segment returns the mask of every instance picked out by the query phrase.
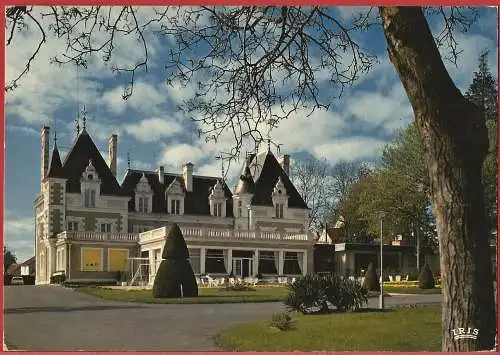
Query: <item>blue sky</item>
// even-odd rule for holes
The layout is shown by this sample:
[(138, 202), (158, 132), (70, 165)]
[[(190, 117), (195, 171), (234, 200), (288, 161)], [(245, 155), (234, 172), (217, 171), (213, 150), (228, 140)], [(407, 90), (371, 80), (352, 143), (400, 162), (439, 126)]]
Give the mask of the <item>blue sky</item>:
[[(162, 164), (168, 172), (181, 172), (183, 164), (189, 161), (195, 164), (195, 174), (220, 176), (220, 162), (213, 158), (220, 153), (231, 149), (233, 142), (231, 136), (225, 136), (216, 144), (199, 139), (194, 130), (195, 126), (184, 113), (176, 110), (176, 105), (193, 92), (188, 88), (168, 87), (162, 71), (162, 59), (168, 51), (168, 41), (152, 39), (149, 72), (138, 74), (133, 96), (128, 101), (122, 101), (121, 94), (126, 78), (116, 76), (96, 58), (86, 70), (77, 70), (72, 66), (59, 67), (49, 64), (49, 58), (65, 49), (61, 42), (50, 38), (31, 70), (15, 91), (6, 94), (6, 120), (5, 219), (4, 236), (6, 245), (13, 249), (21, 262), (33, 255), (34, 219), (33, 202), (40, 189), (40, 129), (44, 124), (52, 128), (51, 147), (53, 146), (53, 130), (57, 129), (58, 143), (63, 160), (75, 137), (74, 121), (79, 105), (85, 105), (87, 113), (87, 129), (106, 160), (107, 156), (107, 137), (113, 133), (118, 133), (118, 176), (120, 182), (126, 171), (127, 154), (130, 154), (132, 168), (155, 169)], [(300, 111), (292, 118), (282, 122), (272, 133), (273, 139), (283, 145), (280, 152), (292, 154), (292, 159), (309, 154), (319, 158), (326, 158), (332, 165), (342, 159), (375, 162), (383, 145), (390, 141), (394, 130), (408, 124), (412, 118), (412, 111), (404, 91), (386, 54), (386, 42), (380, 27), (357, 35), (362, 46), (378, 57), (379, 62), (371, 71), (364, 75), (337, 100), (329, 111), (318, 111), (308, 118)], [(482, 8), (480, 19), (468, 33), (456, 35), (461, 51), (457, 66), (446, 62), (449, 71), (458, 87), (464, 91), (470, 84), (479, 53), (484, 49), (490, 49), (489, 61), (493, 74), (497, 77), (497, 14), (494, 8)], [(6, 75), (7, 81), (18, 75), (38, 40), (37, 33), (26, 31), (6, 51)], [(138, 55), (136, 42), (121, 41), (114, 59), (115, 63), (126, 63)], [(361, 8), (337, 8), (337, 14), (344, 20), (348, 20)], [(234, 163), (229, 172), (229, 177), (234, 177), (238, 168)], [(142, 9), (143, 18), (152, 9)], [(439, 22), (432, 22), (433, 29), (439, 28)], [(330, 88), (325, 87), (322, 94), (328, 95)]]

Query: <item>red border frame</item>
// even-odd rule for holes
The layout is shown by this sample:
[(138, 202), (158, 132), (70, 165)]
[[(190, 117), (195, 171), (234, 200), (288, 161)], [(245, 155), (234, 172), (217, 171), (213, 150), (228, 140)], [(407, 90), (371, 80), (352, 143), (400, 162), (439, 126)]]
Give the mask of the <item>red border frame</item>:
[[(202, 3), (208, 3), (214, 5), (267, 5), (274, 3), (299, 4), (303, 5), (318, 4), (329, 6), (333, 5), (338, 6), (398, 5), (427, 5), (431, 6), (438, 5), (446, 6), (457, 5), (492, 6), (496, 5), (494, 1), (487, 1), (481, 0), (467, 1), (442, 0), (438, 1), (420, 0), (387, 0), (383, 1), (357, 0), (312, 1), (290, 0), (273, 1), (253, 0), (221, 0), (203, 1), (189, 0), (185, 1), (137, 0), (126, 0), (128, 4), (148, 6), (157, 5), (198, 5)], [(2, 183), (0, 187), (0, 200), (3, 204), (0, 208), (0, 232), (2, 236), (0, 243), (4, 247), (3, 231), (4, 223), (4, 202), (5, 154), (5, 64), (0, 73), (0, 80), (2, 84), (2, 90), (0, 90), (0, 99), (4, 104), (0, 108), (0, 141), (4, 143), (0, 150), (0, 179)], [(75, 1), (67, 0), (32, 0), (29, 5), (75, 5)], [(97, 4), (122, 5), (124, 1), (114, 0), (87, 0), (83, 1), (77, 1), (78, 5), (93, 5)], [(0, 37), (5, 39), (5, 11), (7, 4), (5, 0), (0, 0), (2, 11), (0, 22)], [(498, 341), (500, 337), (500, 318), (498, 310), (500, 302), (500, 294), (497, 290), (497, 343), (496, 352), (500, 352), (500, 345)], [(427, 354), (423, 352), (351, 352), (358, 355), (387, 353), (394, 354)], [(500, 270), (499, 266), (500, 256), (500, 248), (498, 248), (498, 234), (497, 237), (497, 289), (500, 282)], [(9, 1), (8, 5), (25, 5), (25, 2), (16, 0)], [(5, 63), (5, 47), (3, 44), (0, 48), (0, 55)], [(325, 352), (298, 352), (296, 354), (325, 354)], [(194, 354), (197, 352), (176, 352), (176, 354)], [(497, 27), (500, 20), (500, 15), (497, 8)], [(4, 302), (2, 291), (0, 297), (3, 310)], [(498, 52), (500, 46), (500, 40), (497, 29)], [(3, 312), (0, 317), (2, 331), (3, 329)], [(500, 220), (497, 220), (497, 230), (500, 229)], [(53, 354), (67, 354), (67, 352), (53, 352)], [(215, 353), (222, 355), (232, 353), (226, 352)], [(239, 354), (257, 354), (250, 352), (243, 352)], [(500, 191), (496, 192), (499, 200), (500, 200)], [(149, 354), (145, 352), (137, 352), (137, 354)], [(1, 257), (3, 269), (3, 252)], [(273, 354), (289, 354), (285, 352)], [(472, 352), (462, 354), (476, 354)], [(497, 130), (500, 134), (500, 125)], [(497, 180), (500, 184), (500, 175)], [(498, 70), (500, 73), (500, 62)]]

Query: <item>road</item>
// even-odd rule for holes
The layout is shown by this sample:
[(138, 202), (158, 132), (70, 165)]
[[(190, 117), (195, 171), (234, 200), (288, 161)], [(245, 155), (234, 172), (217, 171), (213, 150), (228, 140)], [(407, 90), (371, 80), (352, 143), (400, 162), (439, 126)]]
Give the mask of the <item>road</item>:
[[(124, 351), (209, 351), (220, 350), (215, 345), (213, 339), (220, 331), (238, 323), (269, 317), (272, 313), (284, 310), (282, 303), (202, 304), (171, 304), (165, 305), (145, 304), (105, 301), (91, 296), (58, 286), (5, 286), (4, 291), (5, 295), (4, 326), (5, 342), (9, 350), (52, 351)], [(397, 304), (430, 303), (440, 302), (440, 295), (407, 295), (386, 298), (386, 305), (390, 307)], [(370, 299), (368, 307), (377, 307), (378, 299)]]

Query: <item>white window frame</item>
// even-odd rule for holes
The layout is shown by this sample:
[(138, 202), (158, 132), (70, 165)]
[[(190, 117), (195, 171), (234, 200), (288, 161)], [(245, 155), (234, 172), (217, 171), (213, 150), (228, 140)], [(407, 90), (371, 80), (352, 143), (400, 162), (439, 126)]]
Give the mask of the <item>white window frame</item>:
[[(181, 215), (181, 204), (182, 200), (179, 198), (170, 198), (169, 208), (170, 210), (170, 214), (175, 215)], [(175, 207), (176, 208), (172, 209), (174, 206), (173, 206), (175, 203)]]
[[(112, 231), (112, 224), (110, 223), (101, 222), (100, 225), (100, 232), (103, 233), (111, 233)], [(106, 230), (103, 230), (104, 229)]]
[(67, 221), (67, 231), (70, 232), (78, 232), (79, 230), (79, 222), (77, 221), (76, 221), (71, 220)]
[(96, 189), (92, 188), (85, 188), (84, 191), (84, 207), (87, 208), (95, 208), (96, 206), (96, 195), (97, 197)]

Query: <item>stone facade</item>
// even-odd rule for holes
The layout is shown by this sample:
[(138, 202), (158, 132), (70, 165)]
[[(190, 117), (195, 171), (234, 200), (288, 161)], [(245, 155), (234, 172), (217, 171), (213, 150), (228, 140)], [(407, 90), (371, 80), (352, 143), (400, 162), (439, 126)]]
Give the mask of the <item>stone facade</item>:
[[(192, 163), (186, 163), (182, 172), (166, 174), (162, 166), (156, 172), (129, 170), (121, 183), (116, 180), (117, 135), (110, 136), (108, 162), (104, 161), (85, 129), (79, 134), (63, 164), (55, 143), (49, 166), (49, 127), (44, 127), (41, 134), (42, 148), (41, 190), (35, 201), (36, 234), (35, 239), (36, 271), (36, 284), (51, 283), (51, 277), (64, 274), (67, 281), (111, 281), (117, 278), (117, 271), (126, 271), (131, 278), (135, 271), (132, 259), (142, 257), (149, 265), (149, 271), (154, 277), (155, 266), (164, 244), (168, 226), (177, 222), (185, 233), (186, 242), (192, 252), (191, 259), (198, 274), (212, 273), (254, 276), (267, 273), (259, 269), (259, 265), (276, 275), (290, 274), (297, 275), (312, 271), (313, 259), (313, 238), (307, 231), (309, 209), (288, 179), (289, 158), (284, 159), (285, 170), (269, 150), (253, 155), (245, 164), (248, 168), (248, 181), (256, 190), (231, 193), (223, 178), (194, 175), (195, 168)], [(260, 171), (251, 173), (252, 159), (266, 166)]]

